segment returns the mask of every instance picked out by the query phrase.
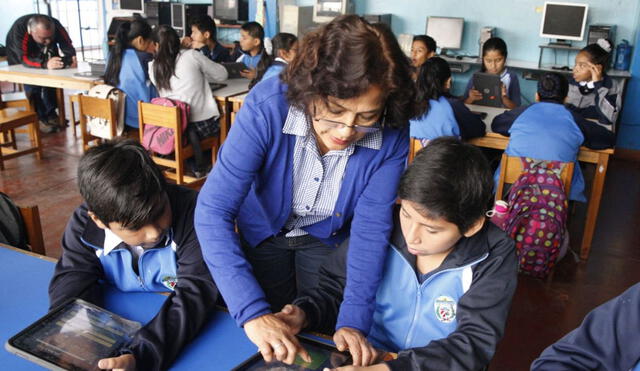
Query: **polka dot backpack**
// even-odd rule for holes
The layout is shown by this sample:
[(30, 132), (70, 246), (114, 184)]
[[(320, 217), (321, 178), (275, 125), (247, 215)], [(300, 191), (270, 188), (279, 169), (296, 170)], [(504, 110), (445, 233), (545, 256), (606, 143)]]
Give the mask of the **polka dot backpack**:
[(568, 201), (560, 177), (563, 163), (555, 161), (541, 161), (528, 158), (521, 158), (523, 165), (523, 172), (511, 188), (508, 195), (509, 209), (508, 214), (505, 220), (504, 229), (515, 241), (519, 263), (521, 273), (545, 279), (556, 263), (563, 240), (566, 227)]

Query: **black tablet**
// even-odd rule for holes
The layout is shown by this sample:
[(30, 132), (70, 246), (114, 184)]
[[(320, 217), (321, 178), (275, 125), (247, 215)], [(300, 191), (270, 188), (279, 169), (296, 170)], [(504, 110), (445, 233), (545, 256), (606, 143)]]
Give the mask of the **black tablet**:
[(117, 355), (119, 349), (131, 341), (132, 337), (141, 327), (140, 323), (126, 319), (80, 299), (71, 299), (55, 309), (7, 341), (5, 348), (9, 351), (37, 364), (53, 370), (99, 370), (97, 364), (100, 359)]
[(234, 78), (241, 78), (240, 72), (244, 70), (249, 69), (241, 62), (232, 62), (230, 63), (222, 63), (223, 67), (224, 66), (228, 73), (228, 77), (229, 79)]
[(340, 352), (333, 346), (305, 337), (298, 337), (301, 344), (307, 351), (311, 357), (312, 361), (308, 363), (304, 361), (298, 356), (297, 356), (293, 365), (288, 365), (284, 363), (277, 361), (266, 363), (259, 352), (232, 370), (233, 371), (263, 371), (272, 370), (283, 371), (287, 370), (304, 371), (310, 370), (313, 371), (317, 370), (321, 371), (325, 368), (334, 368), (350, 364), (351, 358), (348, 352)]
[(499, 75), (477, 72), (473, 76), (473, 85), (475, 89), (482, 93), (482, 99), (473, 102), (473, 104), (496, 107), (503, 107), (501, 81)]

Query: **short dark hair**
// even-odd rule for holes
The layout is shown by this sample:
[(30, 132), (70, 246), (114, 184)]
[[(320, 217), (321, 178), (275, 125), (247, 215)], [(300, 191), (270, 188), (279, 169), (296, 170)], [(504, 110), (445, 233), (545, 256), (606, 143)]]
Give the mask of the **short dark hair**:
[(201, 15), (194, 18), (191, 22), (191, 27), (195, 27), (202, 33), (206, 32), (210, 32), (210, 40), (216, 41), (217, 37), (217, 29), (214, 20), (208, 15)]
[(252, 21), (244, 23), (241, 27), (241, 31), (242, 30), (246, 31), (251, 37), (256, 38), (260, 40), (260, 50), (262, 51), (264, 48), (264, 39), (265, 35), (264, 28), (257, 22)]
[(480, 150), (472, 145), (465, 143), (454, 137), (440, 137), (431, 141), (422, 149), (418, 153), (401, 178), (399, 189), (399, 199), (410, 201), (418, 205), (420, 213), (429, 218), (441, 218), (456, 225), (461, 233), (467, 232), (478, 220), (484, 216), (492, 196), (493, 181), (489, 164)]
[(506, 59), (508, 55), (507, 45), (504, 40), (498, 37), (494, 37), (489, 39), (483, 44), (482, 53), (482, 72), (486, 71), (486, 67), (484, 64), (484, 60), (483, 58), (487, 52), (494, 50), (497, 51)]
[(87, 205), (89, 211), (93, 212), (99, 220), (107, 225), (112, 222), (121, 223), (124, 228), (136, 230), (156, 221), (161, 215), (163, 211), (160, 205), (164, 205), (164, 198), (166, 194), (166, 182), (162, 174), (144, 148), (136, 141), (129, 139), (115, 139), (91, 148), (86, 152), (80, 160), (78, 168), (78, 184), (79, 190)]
[(427, 35), (415, 35), (413, 38), (412, 42), (418, 41), (423, 43), (430, 52), (436, 52), (437, 46), (436, 41), (431, 37)]
[(410, 73), (411, 68), (408, 60), (401, 49), (396, 38), (387, 26), (382, 24), (371, 24), (362, 18), (355, 15), (342, 15), (306, 34), (301, 42), (297, 56), (288, 67), (283, 79), (288, 84), (287, 97), (292, 105), (305, 110), (316, 98), (325, 101), (329, 95), (341, 99), (349, 99), (362, 95), (374, 84), (379, 85), (386, 96), (385, 107), (386, 114), (385, 121), (388, 126), (395, 128), (402, 128), (407, 126), (410, 118), (416, 116), (415, 88)]
[(568, 93), (569, 87), (568, 80), (564, 75), (554, 72), (547, 72), (538, 80), (537, 91), (540, 101), (563, 103)]

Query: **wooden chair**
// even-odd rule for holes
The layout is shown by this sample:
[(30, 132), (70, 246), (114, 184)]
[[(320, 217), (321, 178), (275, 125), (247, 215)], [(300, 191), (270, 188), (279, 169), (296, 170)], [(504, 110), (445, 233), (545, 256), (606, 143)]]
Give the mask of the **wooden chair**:
[(419, 139), (414, 138), (410, 138), (410, 143), (408, 157), (407, 164), (410, 164), (413, 160), (418, 151), (423, 148), (423, 147)]
[(37, 253), (42, 255), (46, 255), (42, 230), (38, 206), (28, 206), (24, 207), (18, 206), (23, 220), (24, 222), (28, 240), (28, 244), (32, 252)]
[(89, 133), (87, 116), (105, 119), (108, 123), (108, 127), (111, 137), (115, 138), (117, 134), (116, 122), (117, 118), (115, 106), (113, 100), (106, 98), (97, 98), (80, 94), (78, 95), (80, 118), (80, 133), (82, 140), (84, 150), (87, 150), (93, 141), (100, 142), (104, 139), (103, 138), (95, 136)]
[[(184, 137), (181, 128), (181, 115), (178, 107), (167, 107), (139, 101), (138, 104), (139, 126), (139, 134), (141, 141), (143, 137), (145, 125), (152, 125), (169, 128), (174, 130), (174, 148), (173, 159), (156, 156), (152, 153), (152, 157), (155, 163), (168, 169), (163, 172), (166, 178), (174, 180), (177, 184), (186, 185), (190, 187), (200, 187), (204, 182), (205, 178), (196, 178), (191, 176), (185, 175), (185, 160), (193, 156), (193, 150), (191, 145), (182, 145)], [(220, 145), (219, 136), (204, 139), (200, 142), (202, 150), (212, 149), (212, 164), (215, 164), (216, 158), (216, 152)]]
[[(499, 178), (497, 186), (495, 199), (500, 201), (503, 197), (504, 187), (505, 184), (513, 184), (518, 178), (523, 171), (522, 162), (521, 158), (516, 156), (510, 156), (505, 153), (502, 154)], [(561, 180), (564, 186), (565, 194), (569, 195), (570, 191), (574, 167), (574, 163), (572, 162), (565, 163), (560, 175)]]
[[(26, 103), (28, 110), (23, 110), (16, 107), (8, 107), (6, 108), (0, 97), (0, 170), (4, 170), (4, 160), (5, 160), (32, 153), (36, 153), (36, 157), (40, 160), (42, 155), (42, 150), (37, 115), (30, 107), (29, 103)], [(27, 126), (27, 132), (30, 138), (31, 143), (31, 147), (19, 151), (15, 134), (16, 129)], [(22, 102), (19, 104), (26, 104)]]

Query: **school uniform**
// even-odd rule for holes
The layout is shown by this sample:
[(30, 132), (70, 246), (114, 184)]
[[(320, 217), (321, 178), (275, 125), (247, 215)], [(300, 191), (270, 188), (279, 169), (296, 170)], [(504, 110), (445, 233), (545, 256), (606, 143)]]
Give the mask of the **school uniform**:
[(607, 127), (612, 130), (620, 112), (622, 101), (622, 86), (606, 74), (601, 81), (595, 82), (576, 82), (572, 77), (569, 82), (569, 90), (566, 103), (568, 107), (582, 115), (583, 117), (591, 119), (597, 119), (599, 123)]
[(139, 128), (138, 109), (138, 101), (149, 102), (153, 98), (158, 96), (156, 89), (151, 83), (149, 79), (148, 64), (153, 57), (150, 53), (142, 52), (132, 48), (127, 48), (122, 55), (121, 68), (119, 74), (119, 83), (117, 88), (125, 92), (126, 96), (125, 105), (125, 124), (130, 127), (135, 128)]
[(77, 208), (68, 223), (62, 239), (62, 256), (56, 265), (54, 275), (49, 286), (50, 309), (58, 306), (69, 298), (78, 297), (98, 305), (102, 302), (101, 285), (106, 282), (125, 292), (169, 292), (169, 296), (156, 316), (137, 333), (131, 343), (125, 346), (121, 353), (134, 353), (138, 370), (155, 370), (168, 368), (184, 346), (195, 337), (214, 307), (218, 296), (218, 291), (204, 263), (193, 225), (193, 213), (198, 192), (173, 185), (167, 185), (167, 193), (171, 206), (173, 223), (169, 232), (156, 247), (146, 249), (127, 245), (111, 231), (100, 229), (89, 217), (86, 203)]
[[(367, 339), (377, 348), (398, 353), (398, 359), (386, 363), (391, 370), (470, 370), (481, 369), (488, 364), (503, 333), (511, 302), (516, 287), (518, 265), (513, 241), (500, 229), (488, 221), (475, 236), (461, 238), (438, 268), (424, 275), (417, 272), (416, 257), (408, 252), (396, 212), (396, 222), (390, 251), (386, 259), (382, 281), (376, 294), (373, 327)], [(326, 332), (332, 329), (345, 285), (346, 268), (342, 257), (348, 253), (347, 244), (343, 244), (322, 267), (320, 285), (294, 301), (306, 314), (309, 329)]]
[(547, 348), (542, 353), (531, 365), (531, 371), (562, 370), (627, 370), (640, 371), (640, 330), (640, 283), (633, 286), (620, 295), (596, 308), (587, 315), (581, 325)]
[[(549, 161), (576, 162), (574, 171), (569, 199), (577, 201), (586, 202), (584, 194), (585, 185), (583, 176), (577, 158), (580, 146), (584, 145), (592, 149), (601, 149), (610, 148), (614, 145), (615, 139), (612, 132), (591, 121), (586, 120), (576, 113), (568, 109), (562, 104), (547, 102), (539, 102), (529, 106), (513, 109), (495, 117), (492, 123), (492, 131), (510, 137), (509, 143), (505, 151), (509, 155), (513, 156), (526, 157)], [(499, 168), (496, 174), (496, 180), (499, 173)]]
[(445, 136), (454, 136), (465, 140), (485, 135), (485, 125), (480, 116), (472, 113), (465, 105), (462, 101), (457, 98), (446, 95), (436, 99), (430, 99), (428, 111), (423, 115), (410, 121), (410, 136), (422, 140), (432, 140), (438, 137)]
[(201, 48), (197, 50), (211, 60), (211, 61), (219, 63), (232, 62), (232, 60), (228, 49), (216, 41), (214, 48), (210, 48), (206, 45)]
[[(280, 79), (270, 78), (256, 85), (248, 95), (220, 152), (217, 163), (200, 192), (195, 217), (196, 230), (203, 247), (203, 254), (233, 316), (239, 325), (272, 311), (254, 274), (245, 253), (259, 254), (264, 241), (274, 245), (285, 238), (290, 247), (298, 240), (312, 238), (327, 246), (337, 246), (350, 234), (353, 254), (349, 256), (348, 263), (352, 275), (337, 325), (357, 328), (366, 333), (370, 330), (373, 298), (379, 282), (393, 224), (391, 215), (400, 176), (404, 168), (409, 144), (408, 130), (384, 129), (366, 136), (343, 151), (332, 151), (319, 156), (307, 116), (301, 109), (289, 105), (286, 96), (287, 87)], [(244, 254), (235, 227), (236, 223), (245, 248)]]
[(274, 61), (269, 67), (264, 74), (262, 78), (262, 80), (268, 79), (269, 78), (273, 76), (279, 76), (286, 67), (288, 63), (283, 59), (279, 57), (277, 57)]
[(262, 56), (262, 51), (257, 54), (254, 56), (250, 55), (250, 54), (243, 51), (241, 56), (235, 61), (244, 63), (245, 66), (250, 69), (256, 69), (258, 64), (259, 63)]
[[(506, 67), (500, 76), (501, 82), (506, 86), (507, 90), (507, 97), (518, 106), (522, 105), (521, 104), (521, 92), (520, 88), (519, 81), (517, 74), (511, 71)], [(463, 98), (463, 101), (469, 97), (469, 91), (473, 88), (473, 78), (470, 78), (467, 85)]]

